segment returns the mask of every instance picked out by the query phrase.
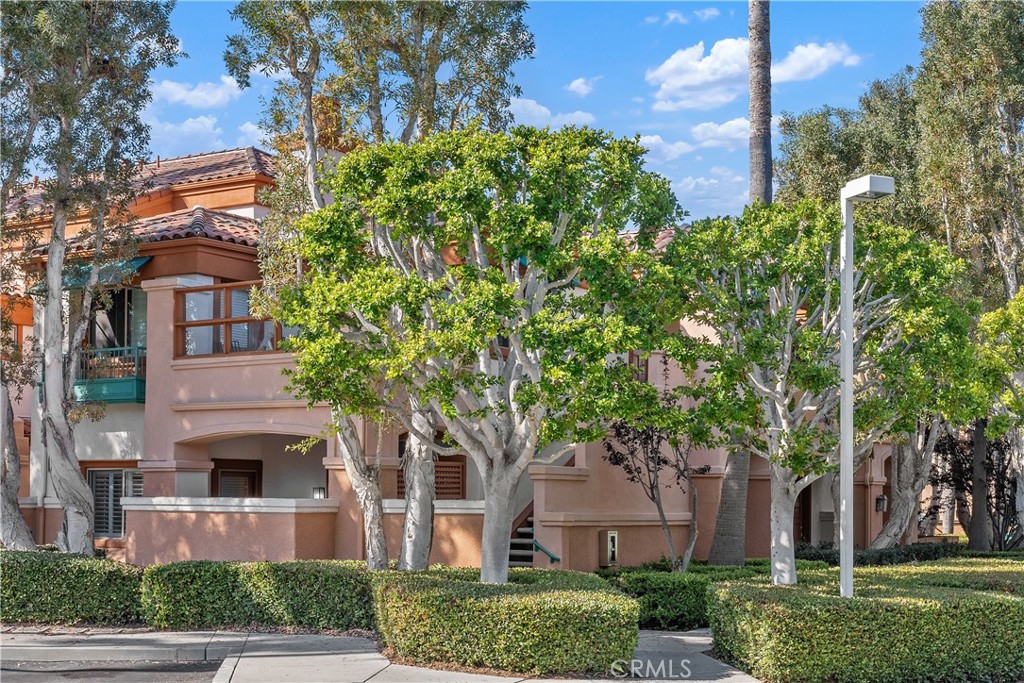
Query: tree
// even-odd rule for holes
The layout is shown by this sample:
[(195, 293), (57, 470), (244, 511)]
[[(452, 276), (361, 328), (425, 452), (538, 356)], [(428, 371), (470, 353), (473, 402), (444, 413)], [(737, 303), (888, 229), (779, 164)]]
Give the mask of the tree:
[[(770, 204), (773, 196), (771, 127), (772, 121), (771, 88), (770, 0), (750, 0), (748, 7), (749, 118), (750, 122), (749, 151), (750, 182), (749, 187), (749, 201)], [(729, 443), (729, 451), (723, 475), (715, 529), (709, 558), (710, 564), (742, 566), (745, 562), (747, 497), (749, 481), (750, 453), (739, 437)]]
[[(838, 212), (805, 200), (791, 208), (778, 205), (746, 209), (743, 218), (699, 221), (671, 243), (665, 259), (680, 271), (679, 281), (692, 283), (686, 296), (686, 317), (713, 330), (720, 357), (704, 370), (712, 376), (722, 372), (727, 384), (740, 376), (732, 391), (736, 403), (755, 399), (758, 410), (746, 427), (752, 430), (752, 451), (770, 462), (772, 551), (772, 581), (777, 584), (796, 583), (792, 512), (799, 492), (837, 465), (838, 383), (836, 361), (838, 354)], [(948, 296), (960, 272), (956, 261), (941, 247), (915, 238), (909, 231), (877, 224), (862, 225), (855, 273), (856, 291), (854, 304), (857, 429), (854, 454), (862, 463), (879, 437), (888, 434), (910, 415), (916, 417), (940, 374), (924, 360), (943, 357), (938, 349), (963, 327), (962, 308)]]
[(749, 105), (750, 127), (750, 203), (760, 201), (768, 205), (772, 200), (771, 93), (770, 4), (769, 0), (749, 0), (748, 9), (749, 65), (749, 79), (750, 101)]
[[(40, 298), (44, 315), (43, 360), (44, 383), (41, 404), (43, 437), (48, 456), (49, 478), (66, 513), (57, 544), (65, 551), (92, 554), (93, 496), (80, 470), (75, 451), (73, 386), (101, 267), (113, 248), (122, 245), (131, 220), (126, 208), (139, 189), (135, 179), (138, 162), (145, 157), (150, 133), (139, 115), (151, 97), (147, 76), (157, 65), (172, 65), (178, 57), (178, 43), (168, 30), (172, 3), (38, 2), (23, 9), (34, 30), (18, 32), (14, 39), (26, 41), (21, 48), (36, 61), (21, 74), (39, 79), (16, 89), (11, 95), (18, 99), (16, 111), (35, 111), (39, 121), (26, 158), (53, 172), (53, 178), (42, 183), (41, 201), (51, 216), (44, 238), (46, 245), (44, 291)], [(73, 261), (84, 262), (84, 285), (66, 308), (64, 274)], [(69, 234), (68, 223), (82, 209), (89, 213), (89, 224), (75, 235)], [(67, 362), (61, 352), (67, 343)]]
[(1005, 437), (1016, 482), (1015, 506), (1018, 528), (1024, 530), (1024, 456), (1024, 396), (1024, 290), (1016, 294), (1005, 306), (984, 315), (979, 322), (980, 339), (985, 360), (999, 381), (998, 395), (992, 415), (992, 427), (994, 432)]
[[(639, 485), (649, 500), (655, 505), (666, 540), (672, 571), (683, 572), (687, 571), (699, 533), (699, 493), (693, 482), (693, 474), (705, 474), (711, 470), (709, 466), (691, 467), (689, 459), (692, 444), (690, 424), (699, 413), (697, 407), (684, 408), (687, 390), (679, 388), (673, 389), (668, 386), (668, 357), (663, 360), (664, 389), (660, 392), (645, 381), (638, 381), (625, 390), (634, 396), (640, 409), (627, 419), (616, 420), (611, 426), (611, 435), (603, 440), (606, 461), (623, 470), (629, 482)], [(691, 515), (686, 548), (681, 556), (677, 553), (674, 537), (666, 516), (662, 490), (676, 486), (689, 494)], [(664, 481), (661, 474), (668, 469), (669, 479)], [(644, 398), (649, 399), (649, 405), (644, 405)], [(703, 432), (702, 425), (696, 431)]]
[(0, 158), (0, 280), (3, 284), (3, 301), (0, 305), (0, 397), (0, 414), (2, 438), (2, 475), (0, 479), (0, 498), (2, 502), (2, 527), (0, 541), (4, 547), (19, 550), (35, 549), (33, 536), (21, 513), (18, 498), (21, 475), (21, 465), (14, 428), (12, 397), (18, 396), (32, 382), (35, 354), (17, 339), (12, 317), (15, 310), (27, 304), (22, 293), (24, 277), (20, 262), (15, 255), (27, 240), (9, 227), (8, 213), (13, 201), (20, 200), (27, 175), (27, 162), (32, 153), (32, 144), (40, 121), (35, 92), (40, 78), (34, 71), (38, 64), (34, 50), (38, 44), (31, 38), (34, 31), (32, 5), (26, 2), (5, 8), (0, 18), (0, 36), (4, 68), (2, 75), (3, 124), (0, 128), (0, 146), (5, 152)]
[[(411, 145), (389, 144), (356, 150), (344, 157), (328, 181), (335, 203), (301, 221), (301, 244), (309, 270), (300, 283), (282, 292), (282, 320), (303, 326), (295, 344), (294, 389), (309, 400), (329, 402), (340, 415), (386, 413), (416, 433), (400, 391), (408, 388), (428, 403), (459, 450), (438, 445), (439, 452), (466, 452), (483, 478), (484, 504), (481, 580), (506, 582), (515, 491), (530, 462), (549, 462), (572, 450), (578, 441), (600, 437), (604, 418), (618, 395), (614, 385), (621, 372), (610, 358), (644, 347), (666, 321), (666, 299), (656, 287), (663, 269), (653, 254), (653, 232), (683, 216), (665, 179), (643, 170), (643, 150), (636, 139), (618, 140), (597, 130), (569, 128), (554, 132), (518, 127), (509, 134), (491, 134), (473, 126), (463, 131), (437, 134)], [(640, 230), (631, 240), (619, 233), (629, 224)]]
[[(300, 164), (289, 157), (279, 168), (278, 189), (266, 198), (271, 210), (263, 229), (261, 253), (266, 295), (302, 275), (293, 237), (295, 221), (307, 210), (325, 205), (320, 193), (323, 149), (346, 151), (359, 144), (381, 144), (393, 140), (408, 143), (437, 131), (457, 129), (478, 116), (494, 131), (509, 124), (508, 99), (520, 92), (513, 82), (512, 65), (533, 53), (533, 39), (523, 20), (526, 3), (397, 3), (280, 3), (263, 1), (242, 2), (234, 12), (246, 29), (230, 39), (225, 58), (231, 73), (246, 87), (253, 68), (267, 73), (285, 70), (293, 78), (280, 84), (268, 107), (264, 121), (281, 156), (294, 157), (294, 115), (300, 115), (304, 148), (301, 166), (313, 198), (305, 207), (288, 176)], [(399, 560), (399, 569), (425, 569), (429, 558), (433, 521), (435, 441), (419, 439), (419, 434), (434, 435), (437, 419), (432, 410), (417, 408), (422, 402), (412, 388), (405, 393), (418, 426), (409, 436), (402, 463), (406, 486), (406, 515)], [(387, 567), (377, 468), (366, 461), (368, 456), (361, 449), (342, 452), (349, 476), (361, 496), (367, 541), (378, 550), (366, 552), (371, 567)], [(353, 448), (358, 442), (349, 441), (341, 446)]]

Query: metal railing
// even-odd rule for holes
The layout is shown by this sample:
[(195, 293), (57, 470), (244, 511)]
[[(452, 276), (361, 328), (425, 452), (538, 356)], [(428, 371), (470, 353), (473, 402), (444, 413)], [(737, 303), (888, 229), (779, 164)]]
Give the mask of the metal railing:
[(547, 556), (551, 564), (560, 563), (560, 558), (552, 553), (542, 545), (535, 539), (533, 541), (533, 548), (534, 552), (540, 552)]
[(114, 379), (145, 378), (146, 374), (146, 347), (141, 346), (95, 349), (85, 349), (80, 352), (78, 364), (77, 381), (84, 381)]

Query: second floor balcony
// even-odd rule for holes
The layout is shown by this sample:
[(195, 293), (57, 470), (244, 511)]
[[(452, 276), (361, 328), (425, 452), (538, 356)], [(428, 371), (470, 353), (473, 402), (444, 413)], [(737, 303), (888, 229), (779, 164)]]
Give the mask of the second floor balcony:
[(174, 357), (181, 358), (243, 353), (248, 354), (278, 352), (281, 341), (294, 333), (294, 329), (281, 326), (270, 319), (254, 315), (251, 304), (251, 291), (260, 285), (261, 281), (246, 281), (185, 288), (176, 291)]
[(146, 346), (133, 346), (82, 350), (80, 354), (77, 378), (73, 388), (76, 401), (101, 401), (107, 403), (144, 403), (146, 390)]

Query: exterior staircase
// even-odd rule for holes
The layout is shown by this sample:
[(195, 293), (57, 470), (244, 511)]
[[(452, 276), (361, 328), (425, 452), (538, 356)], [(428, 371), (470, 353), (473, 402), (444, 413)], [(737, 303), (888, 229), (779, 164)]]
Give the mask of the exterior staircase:
[(534, 550), (533, 519), (531, 505), (530, 513), (520, 525), (514, 529), (510, 542), (509, 567), (533, 567)]

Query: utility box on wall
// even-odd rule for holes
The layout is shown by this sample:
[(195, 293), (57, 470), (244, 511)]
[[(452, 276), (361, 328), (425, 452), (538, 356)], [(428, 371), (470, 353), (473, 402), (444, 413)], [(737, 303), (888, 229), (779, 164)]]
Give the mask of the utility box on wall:
[(619, 538), (618, 531), (614, 530), (601, 530), (599, 533), (599, 566), (603, 568), (611, 566), (615, 566), (619, 564)]

